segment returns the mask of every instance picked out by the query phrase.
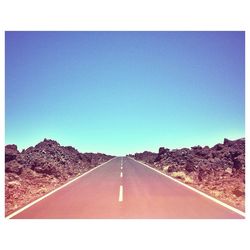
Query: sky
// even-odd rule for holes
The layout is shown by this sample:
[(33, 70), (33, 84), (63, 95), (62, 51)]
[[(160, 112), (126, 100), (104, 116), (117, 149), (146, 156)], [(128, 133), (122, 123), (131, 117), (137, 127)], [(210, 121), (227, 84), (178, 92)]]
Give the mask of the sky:
[(74, 32), (5, 32), (5, 144), (17, 144), (19, 150), (35, 145), (45, 138), (57, 140), (61, 145), (70, 145), (82, 152), (101, 152), (114, 155), (123, 155), (147, 150), (156, 152), (162, 146), (172, 149), (200, 145), (210, 146), (223, 141), (224, 138), (235, 139), (245, 137), (245, 32)]

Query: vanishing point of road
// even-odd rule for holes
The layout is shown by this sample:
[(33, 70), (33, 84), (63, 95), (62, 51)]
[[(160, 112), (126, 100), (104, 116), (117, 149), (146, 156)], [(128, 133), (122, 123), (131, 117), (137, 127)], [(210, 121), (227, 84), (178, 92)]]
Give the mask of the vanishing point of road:
[(155, 218), (166, 219), (201, 219), (244, 218), (244, 216), (210, 199), (176, 182), (140, 163), (128, 157), (116, 157), (78, 178), (76, 180), (41, 199), (33, 204), (9, 216), (9, 217), (17, 219), (25, 218), (46, 219), (67, 218), (71, 219), (106, 218), (122, 219), (123, 218), (144, 218), (151, 219)]

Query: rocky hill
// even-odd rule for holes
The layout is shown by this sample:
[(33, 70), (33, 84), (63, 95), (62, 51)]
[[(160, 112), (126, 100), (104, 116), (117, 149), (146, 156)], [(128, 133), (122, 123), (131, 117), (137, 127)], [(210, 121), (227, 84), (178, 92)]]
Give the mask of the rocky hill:
[(132, 155), (135, 159), (145, 162), (161, 171), (186, 183), (239, 209), (244, 210), (245, 206), (245, 138), (232, 141), (227, 139), (222, 143), (217, 144), (210, 148), (207, 146), (203, 147), (199, 146), (195, 146), (191, 148), (186, 148), (171, 150), (167, 148), (161, 147), (158, 153), (145, 152)]
[(23, 151), (19, 152), (16, 145), (7, 145), (5, 148), (5, 193), (6, 215), (21, 207), (42, 195), (65, 183), (69, 180), (106, 161), (112, 158), (113, 156), (97, 153), (80, 153), (74, 148), (70, 146), (65, 147), (60, 145), (57, 141), (50, 140), (45, 139), (34, 147), (30, 147)]

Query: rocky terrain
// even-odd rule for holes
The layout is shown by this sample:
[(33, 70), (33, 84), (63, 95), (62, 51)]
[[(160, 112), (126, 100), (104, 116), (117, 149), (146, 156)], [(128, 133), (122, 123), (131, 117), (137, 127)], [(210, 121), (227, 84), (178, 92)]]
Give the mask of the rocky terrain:
[(222, 143), (217, 144), (210, 148), (207, 146), (203, 147), (199, 146), (195, 146), (191, 148), (186, 148), (171, 150), (167, 148), (161, 147), (158, 153), (145, 152), (132, 155), (136, 160), (142, 161), (157, 169), (194, 187), (226, 203), (244, 211), (245, 207), (245, 138), (232, 141), (227, 139)]
[(71, 146), (64, 147), (55, 141), (46, 139), (35, 146), (19, 152), (16, 145), (7, 145), (5, 148), (5, 193), (6, 215), (7, 215), (19, 208), (61, 185), (92, 168), (114, 157), (112, 156), (99, 153), (81, 153)]

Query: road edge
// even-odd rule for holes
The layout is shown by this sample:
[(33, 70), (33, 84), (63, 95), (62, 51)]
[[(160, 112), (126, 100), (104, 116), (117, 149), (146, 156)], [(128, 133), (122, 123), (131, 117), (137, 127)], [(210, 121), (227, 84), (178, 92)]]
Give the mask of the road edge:
[(104, 165), (117, 158), (119, 157), (113, 157), (113, 158), (97, 166), (82, 174), (67, 182), (61, 186), (51, 191), (43, 196), (42, 196), (30, 203), (21, 208), (5, 217), (5, 219), (10, 219), (20, 213), (37, 203), (42, 200), (58, 191), (63, 188), (74, 182), (79, 179), (93, 171)]
[(201, 195), (226, 208), (244, 217), (245, 220), (246, 216), (244, 212), (225, 203), (203, 192), (182, 182), (172, 177), (165, 174), (158, 170), (151, 167), (143, 162), (133, 159), (135, 158), (127, 157), (143, 165), (160, 174), (178, 183), (195, 192)]

